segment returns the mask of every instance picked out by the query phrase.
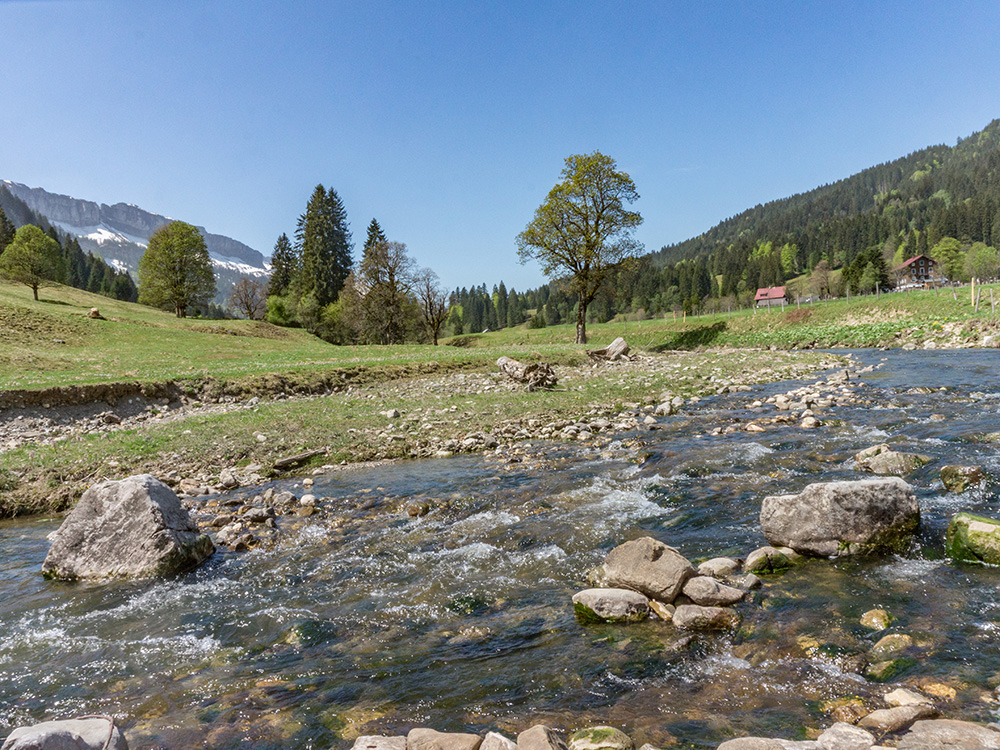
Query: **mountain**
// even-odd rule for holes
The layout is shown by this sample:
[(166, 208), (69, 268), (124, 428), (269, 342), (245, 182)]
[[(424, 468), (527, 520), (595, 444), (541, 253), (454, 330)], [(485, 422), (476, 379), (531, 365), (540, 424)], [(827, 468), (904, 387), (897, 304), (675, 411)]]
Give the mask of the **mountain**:
[[(173, 219), (150, 212), (132, 204), (120, 203), (109, 205), (49, 192), (42, 188), (34, 188), (4, 179), (0, 185), (35, 213), (45, 218), (53, 226), (65, 233), (76, 237), (83, 250), (100, 256), (117, 269), (129, 271), (135, 278), (139, 261), (153, 232)], [(202, 227), (198, 227), (204, 237), (218, 281), (217, 302), (224, 302), (232, 286), (243, 276), (264, 280), (270, 275), (270, 268), (263, 255), (245, 244), (229, 237), (210, 233)], [(19, 222), (15, 211), (11, 217), (16, 225), (28, 222), (27, 218)]]

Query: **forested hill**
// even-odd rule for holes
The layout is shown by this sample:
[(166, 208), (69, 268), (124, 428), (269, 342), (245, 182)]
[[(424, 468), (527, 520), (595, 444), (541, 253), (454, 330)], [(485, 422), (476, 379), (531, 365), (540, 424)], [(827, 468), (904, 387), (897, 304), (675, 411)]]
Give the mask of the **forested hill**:
[[(701, 236), (663, 248), (649, 258), (658, 267), (686, 260), (710, 261), (712, 274), (726, 276), (717, 294), (734, 294), (738, 276), (748, 288), (778, 283), (790, 276), (811, 270), (823, 259), (833, 268), (847, 265), (860, 253), (874, 246), (918, 244), (904, 250), (904, 254), (928, 251), (943, 237), (954, 237), (965, 242), (996, 245), (1000, 237), (1000, 120), (995, 120), (982, 131), (959, 141), (955, 146), (931, 146), (893, 161), (877, 165), (833, 184), (754, 207), (715, 226)], [(773, 251), (760, 250), (768, 242)]]

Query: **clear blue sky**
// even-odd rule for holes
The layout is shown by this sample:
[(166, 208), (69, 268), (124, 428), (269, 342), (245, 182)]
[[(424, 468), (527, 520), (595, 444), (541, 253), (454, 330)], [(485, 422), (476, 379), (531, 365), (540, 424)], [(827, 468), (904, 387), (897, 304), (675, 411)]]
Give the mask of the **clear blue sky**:
[(517, 263), (514, 239), (557, 179), (566, 155), (600, 149), (636, 180), (644, 223), (637, 235), (649, 250), (696, 235), (745, 208), (823, 184), (931, 144), (956, 142), (1000, 116), (1000, 5), (996, 2), (618, 2), (441, 2), (69, 1), (0, 0), (0, 177), (104, 203), (128, 202), (238, 238), (268, 255), (279, 233), (290, 233), (316, 183), (335, 187), (345, 202), (358, 252), (371, 217), (377, 217), (390, 239), (405, 242), (420, 265), (435, 268), (448, 288), (503, 281), (522, 290), (544, 282), (537, 266)]

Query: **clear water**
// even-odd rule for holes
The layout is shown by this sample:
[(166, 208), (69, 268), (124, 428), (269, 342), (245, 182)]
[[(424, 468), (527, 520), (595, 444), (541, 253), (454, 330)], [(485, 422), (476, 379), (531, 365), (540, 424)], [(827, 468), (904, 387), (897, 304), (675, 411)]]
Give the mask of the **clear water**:
[[(414, 726), (513, 733), (540, 721), (569, 731), (595, 722), (621, 726), (637, 740), (665, 746), (704, 748), (741, 734), (802, 737), (805, 727), (829, 724), (821, 702), (849, 695), (875, 702), (888, 688), (868, 682), (847, 668), (879, 638), (857, 624), (862, 612), (880, 605), (897, 617), (892, 629), (914, 637), (913, 664), (895, 682), (914, 685), (941, 683), (956, 691), (943, 708), (948, 717), (992, 721), (998, 709), (986, 699), (1000, 678), (1000, 570), (955, 564), (943, 557), (942, 540), (950, 516), (961, 509), (999, 516), (1000, 447), (974, 438), (1000, 429), (1000, 356), (989, 351), (856, 353), (863, 363), (884, 362), (857, 390), (864, 403), (819, 415), (839, 422), (811, 431), (776, 426), (761, 434), (706, 435), (712, 428), (756, 415), (745, 408), (755, 398), (790, 389), (790, 382), (703, 401), (695, 410), (665, 420), (666, 430), (628, 435), (605, 449), (537, 442), (519, 464), (482, 456), (420, 461), (319, 478), (312, 492), (333, 498), (330, 516), (282, 521), (284, 532), (276, 550), (216, 555), (205, 567), (179, 579), (152, 583), (68, 584), (42, 580), (40, 568), (55, 520), (0, 523), (0, 737), (16, 725), (80, 714), (114, 713), (125, 727), (132, 747), (347, 748), (358, 734), (403, 732)], [(569, 599), (612, 546), (638, 535), (654, 535), (696, 560), (724, 554), (741, 556), (764, 543), (757, 518), (764, 495), (800, 490), (808, 482), (860, 477), (849, 458), (878, 441), (936, 457), (934, 463), (911, 475), (924, 514), (920, 535), (907, 555), (848, 561), (817, 560), (767, 582), (755, 601), (740, 605), (744, 623), (736, 633), (698, 636), (686, 645), (672, 626), (657, 621), (627, 627), (579, 625)], [(936, 475), (943, 463), (980, 464), (992, 477), (985, 486), (945, 495)], [(404, 505), (415, 497), (431, 503), (431, 514), (410, 519)], [(945, 389), (926, 394), (908, 392), (917, 385)]]

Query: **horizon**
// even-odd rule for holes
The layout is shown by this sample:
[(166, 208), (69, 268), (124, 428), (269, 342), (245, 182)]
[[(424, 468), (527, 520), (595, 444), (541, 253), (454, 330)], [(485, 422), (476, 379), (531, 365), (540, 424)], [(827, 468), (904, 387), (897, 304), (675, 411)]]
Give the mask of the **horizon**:
[[(928, 146), (953, 143), (983, 129), (998, 115), (1000, 50), (994, 44), (1000, 21), (991, 2), (940, 8), (929, 2), (850, 8), (779, 3), (762, 9), (736, 2), (695, 9), (638, 4), (625, 13), (601, 5), (468, 7), (461, 3), (296, 5), (283, 9), (222, 2), (206, 7), (188, 3), (38, 2), (0, 0), (9, 65), (0, 93), (13, 106), (0, 141), (1, 178), (99, 204), (129, 203), (234, 238), (269, 257), (279, 234), (290, 234), (316, 183), (335, 188), (346, 205), (356, 251), (373, 216), (449, 289), (502, 282), (521, 291), (547, 283), (536, 265), (520, 266), (514, 241), (557, 180), (567, 155), (601, 150), (634, 178), (641, 198), (634, 206), (646, 220), (636, 234), (648, 253), (702, 234), (720, 222), (753, 207), (817, 188)], [(184, 29), (168, 39), (159, 29)]]

